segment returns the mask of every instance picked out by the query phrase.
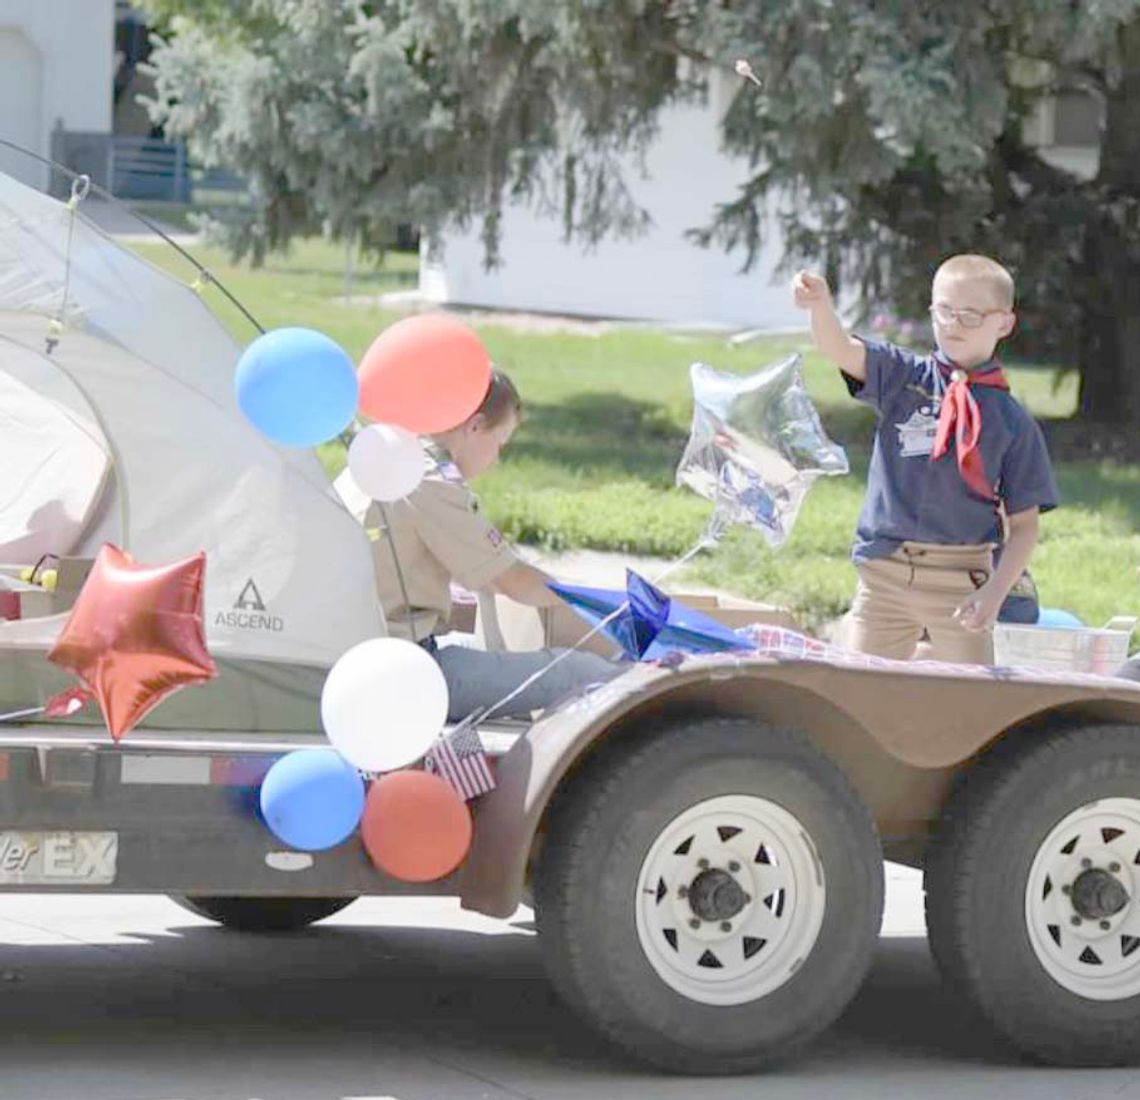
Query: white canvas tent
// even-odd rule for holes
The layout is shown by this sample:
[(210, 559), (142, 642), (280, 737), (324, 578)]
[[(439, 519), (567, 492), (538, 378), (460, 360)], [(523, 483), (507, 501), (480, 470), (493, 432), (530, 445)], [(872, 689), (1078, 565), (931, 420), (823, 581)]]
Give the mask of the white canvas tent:
[(0, 490), (0, 562), (33, 563), (64, 545), (77, 545), (104, 494), (111, 467), (110, 456), (100, 431), (90, 420), (0, 371)]
[[(234, 400), (233, 372), (241, 350), (194, 291), (126, 250), (83, 219), (81, 202), (73, 220), (68, 207), (0, 173), (0, 403), (24, 425), (20, 432), (0, 424), (0, 496), (5, 512), (0, 528), (0, 558), (43, 551), (91, 557), (103, 541), (114, 541), (142, 562), (163, 564), (205, 550), (207, 643), (218, 661), (290, 663), (327, 668), (352, 644), (383, 633), (367, 537), (339, 501), (314, 453), (275, 447), (244, 421)], [(0, 661), (6, 648), (48, 648), (65, 619), (58, 616), (0, 623)], [(65, 301), (67, 319), (54, 350), (47, 350), (51, 323)]]

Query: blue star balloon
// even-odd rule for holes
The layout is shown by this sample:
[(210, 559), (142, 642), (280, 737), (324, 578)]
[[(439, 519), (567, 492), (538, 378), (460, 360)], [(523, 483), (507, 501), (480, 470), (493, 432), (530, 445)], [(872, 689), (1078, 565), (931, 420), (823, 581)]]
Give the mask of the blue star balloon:
[(587, 587), (553, 583), (549, 586), (582, 618), (592, 626), (596, 626), (609, 616), (619, 612), (601, 631), (634, 660), (655, 660), (673, 651), (699, 654), (734, 650), (749, 651), (752, 644), (710, 617), (671, 598), (633, 571), (627, 570), (627, 590)]

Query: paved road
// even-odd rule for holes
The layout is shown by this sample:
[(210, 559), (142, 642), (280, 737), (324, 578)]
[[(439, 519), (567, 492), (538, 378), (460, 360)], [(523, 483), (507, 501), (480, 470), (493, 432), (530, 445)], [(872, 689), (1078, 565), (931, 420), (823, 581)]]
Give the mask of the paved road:
[(159, 897), (6, 896), (0, 899), (0, 1097), (7, 1100), (279, 1100), (530, 1098), (534, 1100), (690, 1100), (804, 1100), (835, 1096), (886, 1100), (1000, 1097), (1004, 1100), (1126, 1100), (1140, 1095), (1138, 1071), (1063, 1071), (1023, 1067), (943, 994), (924, 949), (916, 875), (891, 868), (887, 919), (871, 979), (842, 1021), (801, 1062), (760, 1078), (695, 1080), (665, 1077), (624, 1063), (571, 1017), (549, 994), (525, 910), (510, 924), (463, 914), (451, 902), (411, 899), (358, 902), (336, 918), (302, 934), (274, 937), (233, 934), (196, 919)]

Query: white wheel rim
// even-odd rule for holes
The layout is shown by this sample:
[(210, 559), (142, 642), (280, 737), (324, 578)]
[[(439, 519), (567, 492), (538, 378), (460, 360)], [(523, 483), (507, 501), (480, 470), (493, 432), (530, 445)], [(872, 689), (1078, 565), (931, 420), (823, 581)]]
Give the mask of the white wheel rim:
[[(1072, 993), (1090, 1000), (1113, 1001), (1140, 995), (1140, 898), (1136, 897), (1140, 879), (1140, 799), (1116, 798), (1089, 803), (1066, 816), (1045, 838), (1031, 866), (1026, 889), (1025, 914), (1030, 941), (1039, 961), (1053, 980)], [(1089, 906), (1086, 894), (1082, 900), (1081, 877), (1088, 881), (1091, 873), (1112, 892), (1105, 894), (1114, 909), (1124, 895), (1124, 903), (1115, 913)]]
[[(636, 923), (640, 946), (656, 972), (671, 989), (696, 1002), (711, 1005), (737, 1005), (766, 996), (784, 984), (808, 956), (817, 939), (824, 917), (826, 897), (823, 870), (814, 845), (800, 821), (777, 804), (755, 796), (727, 795), (706, 800), (687, 809), (662, 830), (643, 861), (637, 884)], [(694, 910), (694, 898), (710, 880), (722, 884), (721, 897), (748, 898), (731, 919), (709, 918), (707, 908)]]

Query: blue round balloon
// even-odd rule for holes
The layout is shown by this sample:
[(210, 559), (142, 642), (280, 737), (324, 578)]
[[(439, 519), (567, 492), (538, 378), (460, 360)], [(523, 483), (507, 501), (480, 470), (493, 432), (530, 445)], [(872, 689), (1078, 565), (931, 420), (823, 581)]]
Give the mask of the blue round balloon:
[(1069, 611), (1057, 608), (1040, 607), (1036, 625), (1051, 627), (1079, 628), (1084, 625), (1081, 619)]
[(352, 420), (358, 406), (358, 382), (353, 364), (347, 353), (329, 337), (310, 329), (291, 327), (266, 332), (249, 345), (238, 362), (235, 378), (235, 391), (240, 410), (255, 427), (275, 442), (293, 446), (314, 446), (338, 436)]
[(352, 834), (359, 822), (364, 809), (365, 791), (363, 779), (354, 768), (332, 749), (306, 749), (293, 752), (276, 761), (265, 776), (260, 791), (260, 806), (263, 818), (276, 837), (293, 848), (308, 851), (317, 851), (335, 846)]

